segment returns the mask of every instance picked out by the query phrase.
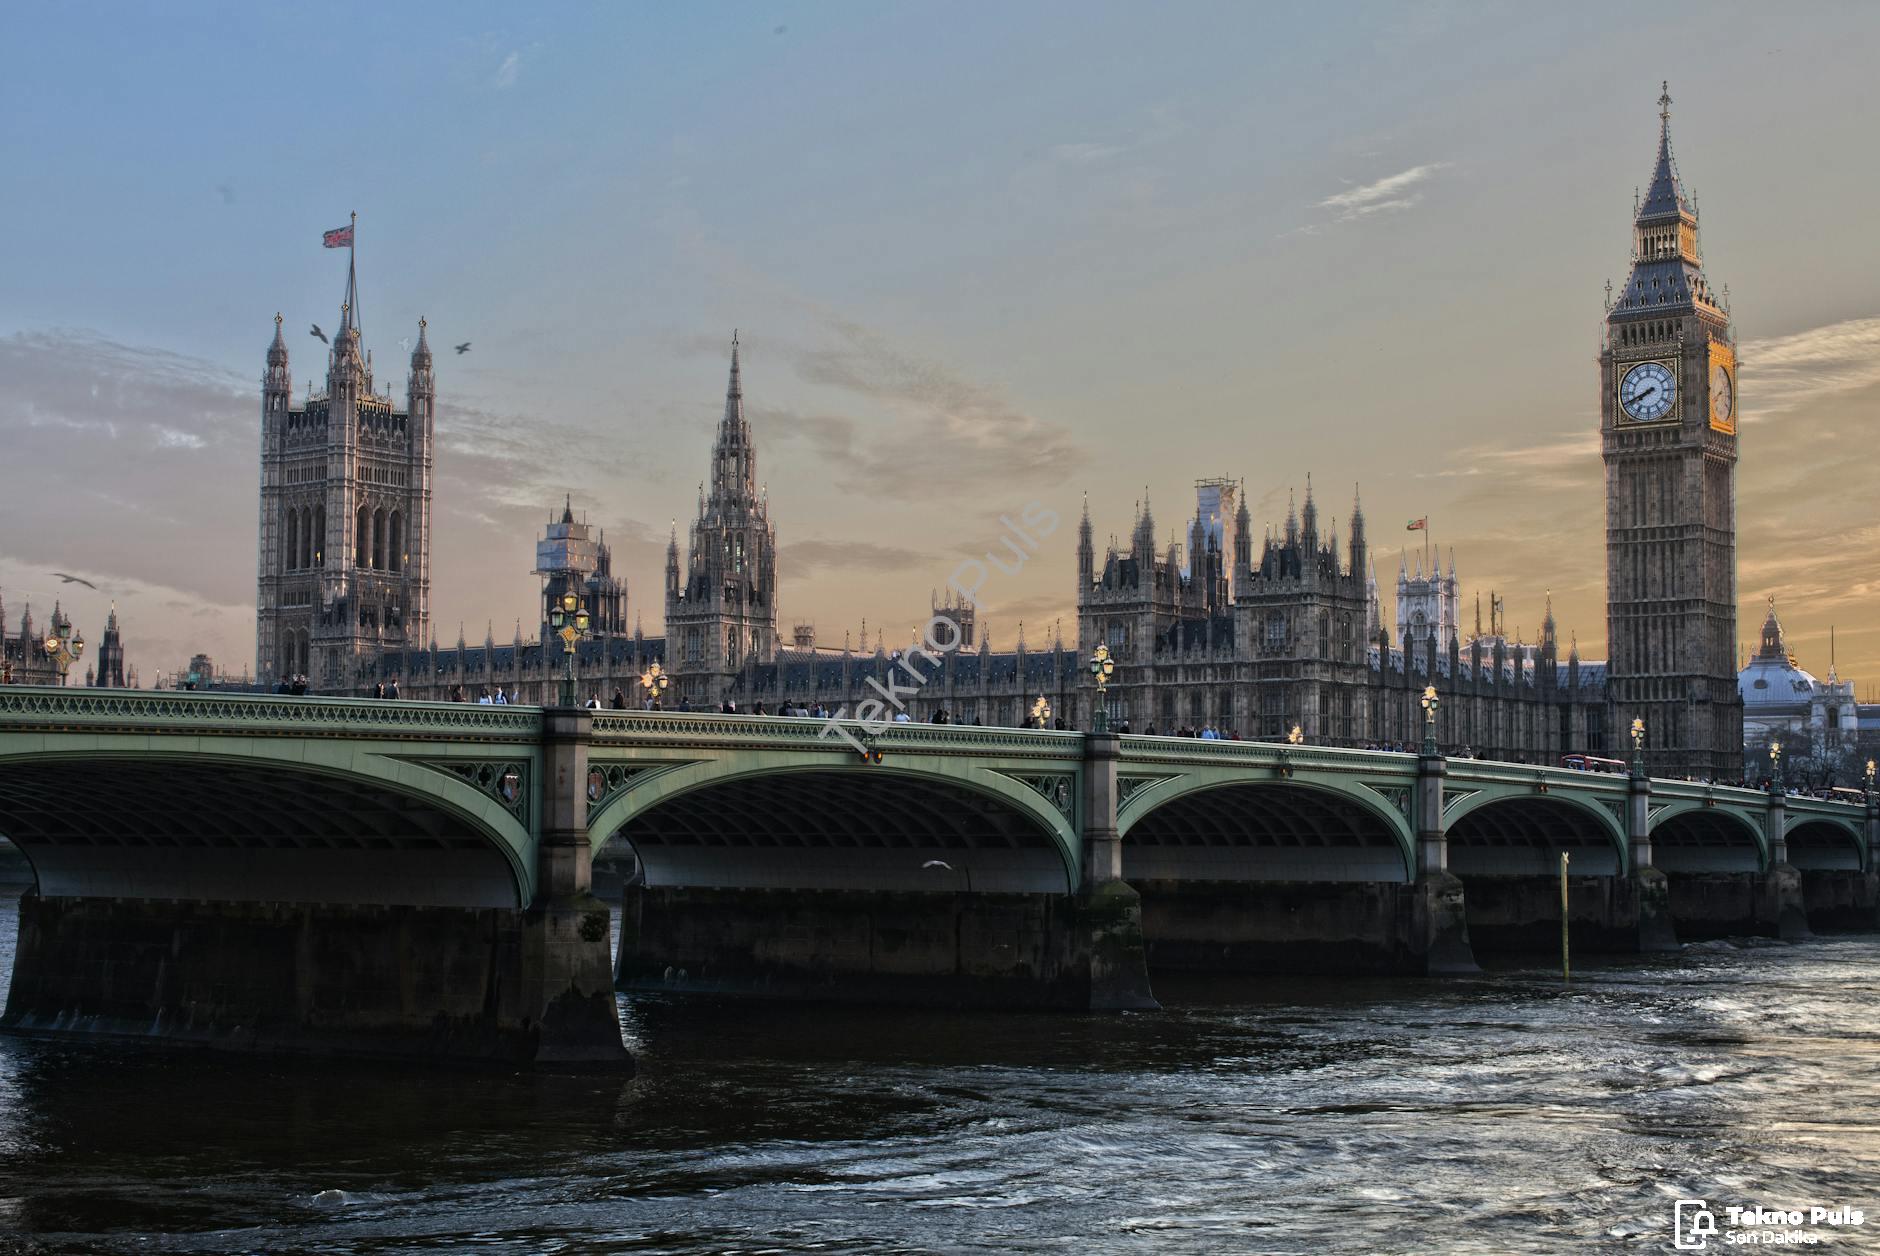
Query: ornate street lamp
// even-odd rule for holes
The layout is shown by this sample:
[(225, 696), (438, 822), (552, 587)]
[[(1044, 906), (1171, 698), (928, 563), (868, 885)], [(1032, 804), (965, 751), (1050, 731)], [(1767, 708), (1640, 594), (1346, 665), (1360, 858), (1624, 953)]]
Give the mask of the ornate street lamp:
[(1287, 735), (1287, 739), (1288, 743), (1295, 746), (1303, 744), (1305, 739), (1301, 725), (1295, 724), (1290, 730)]
[(68, 669), (83, 653), (86, 644), (81, 634), (75, 634), (69, 621), (55, 623), (54, 630), (45, 638), (42, 644), (46, 653), (56, 666), (60, 685), (66, 685)]
[(573, 592), (567, 592), (550, 610), (550, 624), (563, 643), (564, 667), (560, 685), (560, 706), (573, 708), (576, 704), (575, 657), (579, 641), (589, 636), (589, 613)]
[(1782, 745), (1779, 740), (1771, 742), (1769, 750), (1769, 757), (1772, 765), (1771, 772), (1770, 793), (1782, 793), (1782, 785), (1780, 763), (1782, 752)]
[(653, 710), (663, 710), (662, 699), (671, 682), (671, 677), (666, 674), (661, 664), (656, 659), (639, 678), (641, 685), (651, 699)]
[(1434, 684), (1425, 687), (1418, 702), (1425, 714), (1425, 733), (1421, 753), (1427, 756), (1435, 756), (1438, 752), (1435, 729), (1440, 700)]
[(1093, 731), (1100, 734), (1108, 732), (1107, 696), (1107, 686), (1115, 670), (1115, 664), (1106, 645), (1098, 644), (1090, 662), (1090, 670), (1097, 687), (1097, 704), (1093, 724)]
[(1645, 776), (1642, 754), (1646, 731), (1646, 726), (1642, 717), (1636, 717), (1631, 721), (1630, 734), (1633, 745), (1633, 755), (1631, 763), (1631, 775), (1635, 777)]
[(1876, 779), (1876, 763), (1875, 759), (1868, 759), (1865, 765), (1865, 773), (1866, 791), (1870, 798), (1874, 792)]
[(1048, 727), (1048, 723), (1052, 715), (1052, 709), (1044, 696), (1040, 695), (1032, 706), (1030, 712), (1037, 728), (1044, 729)]

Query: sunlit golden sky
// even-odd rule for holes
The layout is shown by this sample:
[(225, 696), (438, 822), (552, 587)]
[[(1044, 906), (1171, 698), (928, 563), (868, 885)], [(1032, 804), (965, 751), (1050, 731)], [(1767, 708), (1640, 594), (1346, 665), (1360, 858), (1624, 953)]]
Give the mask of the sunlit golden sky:
[(1260, 529), (1310, 476), (1342, 536), (1358, 482), (1387, 596), (1415, 515), (1459, 566), (1467, 615), (1477, 590), (1505, 596), (1509, 626), (1533, 638), (1547, 592), (1587, 658), (1604, 657), (1604, 578), (1596, 352), (1604, 283), (1625, 273), (1633, 192), (1651, 170), (1660, 80), (1670, 78), (1675, 153), (1700, 202), (1708, 277), (1730, 291), (1740, 343), (1739, 639), (1752, 645), (1771, 594), (1804, 666), (1825, 674), (1833, 625), (1839, 675), (1880, 691), (1879, 296), (1872, 147), (1880, 9), (1813, 5), (1805, 22), (1768, 6), (1147, 6), (1087, 4), (1000, 7), (453, 8), (448, 21), (400, 5), (92, 20), (51, 5), (16, 13), (0, 86), (0, 164), (33, 177), (0, 211), (12, 247), (0, 300), (0, 586), (10, 629), (60, 596), (91, 635), (114, 597), (145, 682), (203, 649), (237, 670), (252, 665), (259, 377), (275, 311), (285, 314), (297, 381), (324, 373), (309, 322), (337, 322), (345, 255), (319, 249), (319, 234), (358, 210), (362, 322), (381, 377), (402, 392), (401, 339), (427, 314), (435, 342), (472, 341), (472, 353), (440, 358), (434, 621), (445, 643), (534, 624), (533, 538), (566, 494), (606, 531), (648, 633), (661, 631), (660, 570), (669, 520), (690, 516), (721, 404), (730, 331), (742, 329), (747, 401), (782, 552), (783, 618), (815, 621), (821, 641), (908, 631), (957, 562), (998, 539), (998, 516), (1036, 500), (1065, 519), (1021, 579), (986, 594), (994, 643), (1043, 642), (1072, 609), (1074, 520), (1087, 489), (1099, 538), (1126, 534), (1146, 488), (1163, 536), (1184, 525), (1197, 477), (1244, 477)]

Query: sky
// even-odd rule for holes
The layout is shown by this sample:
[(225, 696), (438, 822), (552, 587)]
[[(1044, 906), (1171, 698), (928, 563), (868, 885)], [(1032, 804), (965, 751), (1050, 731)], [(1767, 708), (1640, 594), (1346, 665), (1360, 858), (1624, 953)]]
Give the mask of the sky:
[(1020, 576), (986, 588), (981, 618), (997, 648), (1072, 631), (1075, 521), (1086, 492), (1099, 541), (1126, 536), (1146, 492), (1161, 536), (1186, 527), (1196, 478), (1244, 478), (1257, 530), (1279, 523), (1310, 475), (1323, 517), (1345, 535), (1357, 485), (1387, 599), (1415, 516), (1458, 567), (1468, 619), (1477, 592), (1505, 597), (1508, 627), (1533, 640), (1548, 596), (1586, 658), (1604, 657), (1603, 499), (1596, 357), (1606, 281), (1625, 278), (1634, 190), (1649, 178), (1665, 78), (1679, 168), (1699, 199), (1708, 278), (1730, 289), (1740, 357), (1739, 639), (1752, 649), (1771, 595), (1804, 667), (1856, 680), (1863, 698), (1880, 691), (1880, 237), (1873, 230), (1880, 7), (1814, 3), (1806, 21), (1757, 5), (1132, 4), (192, 5), (96, 12), (46, 4), (14, 12), (0, 57), (0, 228), (9, 244), (0, 291), (0, 589), (11, 630), (59, 598), (93, 640), (113, 599), (145, 684), (203, 650), (237, 672), (253, 663), (260, 377), (277, 310), (288, 329), (297, 396), (325, 367), (308, 325), (337, 323), (346, 257), (318, 240), (357, 211), (361, 323), (381, 381), (403, 396), (403, 340), (427, 316), (440, 357), (433, 619), (439, 639), (528, 636), (537, 617), (532, 543), (565, 498), (605, 531), (647, 633), (660, 632), (664, 541), (694, 513), (738, 328), (746, 403), (780, 546), (781, 621), (814, 621), (820, 643), (905, 636), (961, 561), (999, 544), (1000, 520), (1035, 502), (1063, 520)]

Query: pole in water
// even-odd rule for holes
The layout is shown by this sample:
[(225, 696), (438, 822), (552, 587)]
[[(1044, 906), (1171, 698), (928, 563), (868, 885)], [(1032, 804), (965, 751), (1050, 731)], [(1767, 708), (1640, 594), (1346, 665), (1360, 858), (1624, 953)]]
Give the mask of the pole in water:
[(1561, 953), (1563, 982), (1570, 982), (1568, 905), (1568, 871), (1569, 855), (1564, 850), (1560, 855), (1560, 889), (1562, 918), (1561, 923)]

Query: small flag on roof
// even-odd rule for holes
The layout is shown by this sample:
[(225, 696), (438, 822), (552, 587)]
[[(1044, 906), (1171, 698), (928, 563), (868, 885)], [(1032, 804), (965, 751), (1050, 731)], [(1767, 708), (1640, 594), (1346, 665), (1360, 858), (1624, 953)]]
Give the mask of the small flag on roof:
[(1407, 531), (1427, 530), (1428, 518), (1426, 516), (1408, 521), (1406, 528)]
[(325, 231), (323, 235), (323, 247), (328, 248), (351, 247), (354, 242), (354, 226), (350, 226)]

